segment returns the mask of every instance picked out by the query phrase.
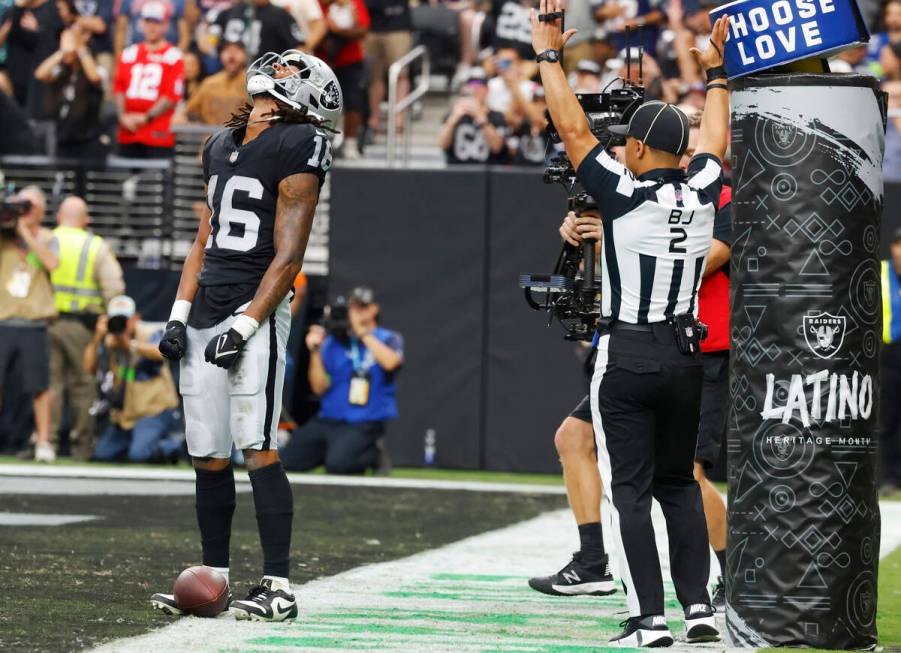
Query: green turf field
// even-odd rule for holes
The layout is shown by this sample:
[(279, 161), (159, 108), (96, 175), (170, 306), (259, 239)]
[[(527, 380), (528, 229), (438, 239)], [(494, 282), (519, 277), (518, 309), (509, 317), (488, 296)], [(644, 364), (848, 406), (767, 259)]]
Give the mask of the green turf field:
[[(147, 609), (148, 594), (166, 588), (179, 570), (199, 560), (191, 482), (180, 482), (182, 496), (75, 495), (71, 496), (5, 493), (4, 512), (86, 514), (100, 517), (95, 521), (56, 527), (0, 527), (0, 580), (9, 596), (29, 597), (14, 611), (0, 611), (0, 650), (65, 651), (83, 650), (104, 641), (136, 635), (171, 622)], [(302, 583), (372, 563), (395, 560), (528, 519), (547, 511), (566, 507), (562, 495), (309, 485), (295, 485), (296, 506), (293, 580)], [(256, 581), (259, 553), (251, 497), (246, 491), (239, 494), (233, 542), (233, 585), (239, 594)], [(881, 646), (901, 649), (901, 548), (883, 560), (880, 568), (878, 624)], [(437, 480), (560, 485), (557, 476), (433, 470), (398, 470), (396, 477)], [(536, 598), (524, 586), (524, 578), (517, 578), (517, 601)], [(61, 479), (32, 479), (32, 483), (62, 483)], [(558, 539), (567, 533), (566, 526), (555, 530)], [(524, 577), (529, 568), (516, 572)]]
[[(0, 583), (7, 597), (18, 597), (15, 610), (0, 610), (0, 651), (77, 651), (111, 639), (139, 634), (171, 622), (150, 609), (148, 599), (153, 591), (167, 591), (179, 570), (199, 562), (199, 537), (194, 519), (193, 496), (31, 496), (3, 495), (4, 512), (95, 514), (100, 520), (55, 527), (0, 527), (3, 554), (0, 558)], [(532, 517), (566, 505), (563, 496), (328, 486), (295, 486), (295, 514), (292, 550), (292, 580), (301, 583), (363, 565), (404, 557)], [(259, 579), (260, 554), (251, 494), (239, 493), (232, 542), (232, 584), (237, 593), (244, 592)]]

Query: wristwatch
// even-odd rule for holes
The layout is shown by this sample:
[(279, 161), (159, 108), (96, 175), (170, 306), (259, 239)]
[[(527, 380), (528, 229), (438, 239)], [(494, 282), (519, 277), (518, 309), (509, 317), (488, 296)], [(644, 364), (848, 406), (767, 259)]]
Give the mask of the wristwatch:
[(560, 50), (549, 49), (544, 51), (537, 55), (536, 60), (539, 63), (546, 61), (552, 63), (556, 63), (560, 61)]

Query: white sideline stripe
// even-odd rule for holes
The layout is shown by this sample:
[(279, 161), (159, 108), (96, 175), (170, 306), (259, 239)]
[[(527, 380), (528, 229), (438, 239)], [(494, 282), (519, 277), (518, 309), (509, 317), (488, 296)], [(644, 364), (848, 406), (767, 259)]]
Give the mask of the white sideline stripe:
[(98, 519), (96, 515), (56, 514), (0, 512), (0, 525), (5, 526), (56, 526)]
[[(366, 565), (294, 588), (300, 608), (299, 620), (294, 624), (268, 624), (236, 621), (230, 614), (216, 619), (182, 618), (163, 628), (140, 636), (111, 642), (95, 650), (99, 653), (197, 652), (219, 650), (239, 651), (244, 649), (285, 651), (283, 644), (270, 647), (249, 641), (269, 636), (326, 636), (333, 640), (333, 650), (358, 650), (363, 645), (375, 646), (380, 652), (473, 653), (486, 649), (478, 634), (458, 630), (452, 645), (446, 639), (431, 642), (424, 634), (411, 650), (411, 640), (380, 634), (377, 629), (368, 632), (364, 623), (352, 634), (329, 632), (318, 616), (372, 608), (443, 612), (448, 615), (470, 612), (484, 614), (554, 615), (563, 619), (573, 617), (572, 626), (566, 626), (567, 644), (576, 647), (603, 647), (611, 632), (603, 632), (591, 621), (600, 617), (621, 617), (625, 603), (621, 591), (611, 597), (551, 598), (536, 593), (519, 595), (530, 598), (511, 602), (508, 588), (498, 594), (497, 600), (474, 602), (422, 598), (385, 596), (385, 591), (415, 588), (422, 583), (427, 591), (435, 573), (487, 574), (513, 577), (509, 583), (524, 585), (526, 576), (553, 571), (568, 558), (577, 543), (573, 521), (569, 510), (557, 510), (508, 527), (464, 539), (456, 543), (391, 562)], [(521, 650), (561, 644), (554, 636), (561, 633), (512, 628), (497, 634), (491, 649)], [(882, 503), (882, 558), (901, 542), (901, 503)], [(652, 510), (664, 579), (669, 582), (668, 546), (662, 514), (655, 501)], [(673, 653), (699, 651), (749, 651), (745, 649), (729, 649), (722, 643), (685, 645), (683, 631), (677, 631)], [(712, 557), (711, 582), (718, 574), (717, 558)], [(673, 621), (681, 620), (681, 611), (668, 612)], [(290, 650), (319, 651), (323, 649), (298, 647)]]
[[(331, 476), (315, 474), (287, 473), (291, 484), (310, 485), (371, 487), (407, 489), (428, 489), (561, 495), (565, 495), (565, 487), (561, 485), (540, 485), (536, 484), (414, 479), (379, 477)], [(19, 477), (68, 478), (126, 480), (182, 481), (194, 482), (195, 476), (193, 470), (116, 468), (110, 467), (15, 465), (0, 465), (0, 476)], [(245, 470), (236, 470), (235, 478), (239, 482), (250, 483)]]

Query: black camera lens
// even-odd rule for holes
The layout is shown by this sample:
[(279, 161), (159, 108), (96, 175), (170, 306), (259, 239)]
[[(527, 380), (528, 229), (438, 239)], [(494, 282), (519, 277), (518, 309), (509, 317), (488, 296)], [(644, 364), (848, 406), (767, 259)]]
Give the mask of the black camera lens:
[(127, 317), (119, 315), (108, 318), (108, 331), (114, 335), (121, 335), (125, 330), (127, 322)]

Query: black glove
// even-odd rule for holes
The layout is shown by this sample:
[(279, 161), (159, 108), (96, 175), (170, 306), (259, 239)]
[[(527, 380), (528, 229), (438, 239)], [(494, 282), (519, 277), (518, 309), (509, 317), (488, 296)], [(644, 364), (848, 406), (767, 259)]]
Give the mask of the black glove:
[(205, 360), (224, 369), (229, 369), (239, 358), (246, 343), (246, 341), (241, 334), (234, 329), (229, 329), (229, 331), (218, 335), (212, 338), (205, 349)]
[(164, 335), (159, 345), (159, 350), (164, 357), (169, 360), (176, 361), (180, 360), (185, 355), (187, 348), (187, 336), (185, 324), (177, 320), (173, 320), (167, 323)]

